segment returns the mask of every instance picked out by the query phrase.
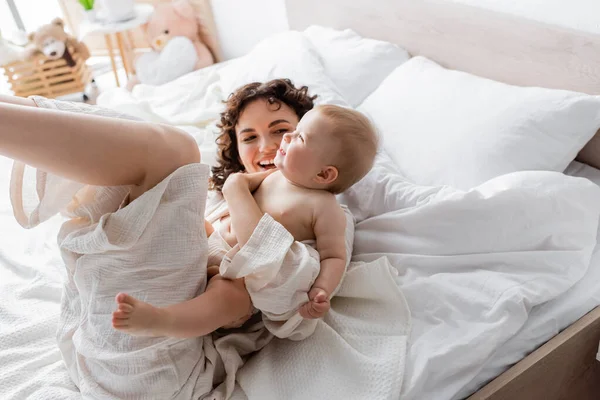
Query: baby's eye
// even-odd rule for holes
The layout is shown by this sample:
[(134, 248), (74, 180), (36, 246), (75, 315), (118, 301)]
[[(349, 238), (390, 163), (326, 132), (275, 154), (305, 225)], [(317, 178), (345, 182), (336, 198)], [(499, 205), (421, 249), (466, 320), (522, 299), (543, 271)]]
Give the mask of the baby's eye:
[(165, 32), (163, 33), (168, 35), (170, 31), (168, 29), (164, 31)]

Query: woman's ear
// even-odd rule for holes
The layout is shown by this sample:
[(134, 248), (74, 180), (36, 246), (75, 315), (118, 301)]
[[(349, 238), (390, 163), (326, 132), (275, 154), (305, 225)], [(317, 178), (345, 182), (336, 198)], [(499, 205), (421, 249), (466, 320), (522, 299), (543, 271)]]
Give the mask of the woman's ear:
[(327, 185), (332, 183), (337, 179), (339, 174), (337, 168), (333, 166), (327, 166), (322, 169), (321, 172), (319, 172), (315, 178), (315, 181), (320, 184)]

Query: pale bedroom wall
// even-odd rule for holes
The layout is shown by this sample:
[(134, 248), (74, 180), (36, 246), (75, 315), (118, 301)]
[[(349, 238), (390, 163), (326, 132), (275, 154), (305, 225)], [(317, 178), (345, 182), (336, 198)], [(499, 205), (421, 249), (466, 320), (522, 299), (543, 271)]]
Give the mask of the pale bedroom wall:
[(593, 33), (600, 34), (600, 0), (446, 0), (480, 7), (524, 17), (538, 21)]
[(284, 0), (211, 0), (212, 7), (222, 52), (224, 59), (229, 59), (241, 56), (250, 51), (255, 44), (274, 33), (284, 31), (289, 29), (285, 8)]
[[(247, 53), (257, 42), (274, 33), (288, 29), (284, 0), (211, 0), (216, 20), (225, 58), (230, 59)], [(543, 22), (600, 34), (600, 0), (444, 0), (467, 4), (516, 15)]]

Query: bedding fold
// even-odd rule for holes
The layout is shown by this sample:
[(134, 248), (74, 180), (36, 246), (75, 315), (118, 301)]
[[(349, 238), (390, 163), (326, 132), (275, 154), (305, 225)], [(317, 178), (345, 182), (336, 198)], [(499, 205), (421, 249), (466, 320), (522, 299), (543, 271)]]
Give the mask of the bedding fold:
[[(447, 187), (432, 187), (415, 185), (400, 175), (386, 154), (381, 153), (370, 175), (339, 197), (358, 218), (355, 235), (353, 260), (372, 261), (385, 255), (399, 273), (399, 285), (409, 304), (413, 326), (402, 399), (445, 398), (457, 395), (479, 372), (496, 351), (525, 325), (533, 307), (554, 299), (567, 291), (586, 274), (596, 244), (600, 210), (600, 188), (587, 179), (567, 176), (558, 172), (526, 171), (503, 175), (467, 191)], [(375, 193), (372, 198), (363, 193)]]

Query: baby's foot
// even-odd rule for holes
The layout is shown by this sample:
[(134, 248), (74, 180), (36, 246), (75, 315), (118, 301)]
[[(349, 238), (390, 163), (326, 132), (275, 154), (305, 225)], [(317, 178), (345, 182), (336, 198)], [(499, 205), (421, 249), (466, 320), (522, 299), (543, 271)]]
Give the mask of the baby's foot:
[(116, 296), (117, 310), (113, 313), (112, 326), (116, 329), (129, 334), (137, 336), (165, 336), (167, 317), (162, 309), (153, 306), (124, 293), (120, 293)]
[(330, 308), (330, 304), (329, 297), (326, 291), (322, 289), (318, 288), (313, 288), (309, 293), (309, 302), (305, 303), (300, 309), (300, 314), (303, 318), (312, 319), (321, 318), (328, 312)]

